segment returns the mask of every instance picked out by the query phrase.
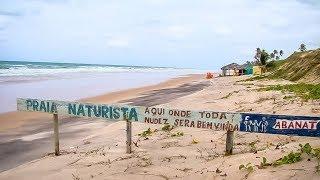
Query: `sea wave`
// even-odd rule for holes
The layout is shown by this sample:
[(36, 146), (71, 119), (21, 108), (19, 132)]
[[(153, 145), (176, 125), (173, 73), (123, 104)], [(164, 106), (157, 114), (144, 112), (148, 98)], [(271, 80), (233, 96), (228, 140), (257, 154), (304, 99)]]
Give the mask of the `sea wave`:
[(47, 76), (63, 74), (68, 73), (105, 73), (128, 72), (160, 72), (173, 71), (188, 70), (186, 69), (180, 69), (168, 67), (158, 67), (136, 66), (132, 66), (110, 65), (83, 64), (63, 63), (31, 62), (20, 62), (0, 61), (0, 76), (3, 77), (26, 76)]

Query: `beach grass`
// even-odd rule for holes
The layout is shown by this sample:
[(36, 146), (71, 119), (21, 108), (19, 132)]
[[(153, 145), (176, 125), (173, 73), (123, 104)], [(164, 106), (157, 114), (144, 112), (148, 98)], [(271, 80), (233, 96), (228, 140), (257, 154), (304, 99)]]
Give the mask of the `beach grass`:
[(269, 61), (266, 65), (267, 71), (274, 71), (280, 68), (280, 66), (281, 66), (287, 61), (285, 60), (276, 60), (278, 61), (272, 60), (274, 61)]
[(254, 76), (244, 80), (239, 81), (239, 82), (244, 81), (244, 82), (249, 81), (254, 81), (268, 78), (268, 76), (264, 75), (260, 75), (258, 76)]
[(288, 92), (292, 92), (296, 94), (298, 96), (305, 100), (314, 99), (320, 99), (320, 84), (313, 84), (297, 83), (299, 84), (295, 84), (277, 85), (273, 85), (259, 89), (259, 91), (270, 91), (272, 90), (277, 91)]
[(267, 63), (266, 66), (268, 72), (275, 72), (267, 75), (265, 74), (257, 76), (254, 76), (250, 78), (243, 80), (244, 81), (254, 81), (264, 79), (276, 79), (281, 78), (281, 74), (283, 74), (283, 72), (277, 71), (275, 70), (279, 70), (282, 65), (287, 61), (285, 60), (278, 60), (276, 61), (274, 60)]

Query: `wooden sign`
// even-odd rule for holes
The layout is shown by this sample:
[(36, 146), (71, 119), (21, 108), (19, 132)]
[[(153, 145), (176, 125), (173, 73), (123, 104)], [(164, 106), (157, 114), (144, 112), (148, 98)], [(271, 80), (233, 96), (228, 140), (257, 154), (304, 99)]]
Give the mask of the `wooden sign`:
[(51, 113), (56, 114), (92, 118), (106, 119), (115, 121), (126, 120), (133, 122), (140, 122), (152, 124), (168, 124), (177, 126), (228, 131), (241, 131), (259, 133), (280, 134), (306, 136), (320, 136), (320, 117), (279, 115), (263, 114), (237, 113), (206, 111), (207, 110), (199, 111), (183, 110), (162, 108), (160, 107), (146, 107), (136, 106), (118, 105), (96, 104), (77, 102), (58, 101), (31, 99), (17, 99), (17, 108), (21, 111), (33, 111)]

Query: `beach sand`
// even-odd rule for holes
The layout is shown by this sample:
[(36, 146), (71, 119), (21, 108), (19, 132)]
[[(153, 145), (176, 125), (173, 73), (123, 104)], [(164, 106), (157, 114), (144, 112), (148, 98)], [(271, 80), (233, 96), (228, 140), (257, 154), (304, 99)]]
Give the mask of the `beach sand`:
[[(308, 157), (304, 155), (302, 161), (293, 164), (259, 169), (256, 165), (260, 164), (262, 157), (266, 157), (268, 162), (274, 161), (293, 151), (297, 151), (300, 144), (310, 143), (314, 147), (320, 147), (320, 138), (237, 132), (235, 134), (234, 154), (230, 156), (224, 156), (226, 132), (181, 127), (175, 128), (170, 132), (161, 131), (161, 125), (154, 125), (139, 123), (133, 123), (133, 137), (134, 145), (132, 154), (125, 154), (125, 122), (117, 122), (113, 123), (97, 120), (64, 117), (60, 127), (62, 131), (61, 142), (62, 155), (56, 157), (50, 154), (1, 173), (0, 179), (132, 179), (262, 179), (319, 179), (320, 175), (315, 172), (316, 161), (313, 157), (308, 162)], [(157, 85), (117, 92), (82, 100), (86, 102), (113, 103), (120, 103), (137, 105), (169, 107), (179, 109), (225, 111), (238, 112), (251, 112), (277, 114), (310, 115), (319, 116), (320, 101), (303, 102), (298, 98), (287, 99), (283, 97), (293, 94), (271, 91), (256, 91), (263, 86), (273, 84), (286, 84), (291, 82), (285, 80), (252, 82), (238, 82), (248, 77), (223, 77), (206, 80), (203, 75), (195, 75), (174, 79)], [(22, 141), (30, 143), (29, 154), (34, 154), (34, 150), (39, 148), (46, 152), (52, 152), (53, 148), (49, 131), (52, 121), (50, 116), (42, 114), (19, 112), (15, 112), (0, 115), (0, 121), (4, 124), (1, 128), (1, 141), (6, 140), (8, 144), (0, 147), (1, 158), (9, 152), (17, 151), (9, 157), (18, 156), (23, 149), (17, 150), (12, 142), (18, 143)], [(254, 171), (249, 174), (244, 170), (239, 170), (239, 164), (252, 163)], [(154, 132), (147, 138), (142, 138), (137, 135), (149, 128)], [(171, 133), (184, 132), (182, 137), (172, 137)], [(10, 163), (8, 159), (1, 159), (1, 164)], [(11, 147), (4, 152), (3, 147)], [(25, 153), (22, 157), (29, 156)], [(87, 130), (78, 132), (83, 129)]]
[[(52, 151), (53, 143), (52, 144), (53, 124), (52, 115), (44, 113), (22, 112), (9, 112), (0, 114), (0, 120), (1, 124), (0, 129), (0, 172), (17, 166), (21, 164), (40, 157)], [(96, 103), (114, 103), (137, 97), (145, 93), (146, 93), (161, 89), (174, 89), (186, 83), (201, 79), (203, 75), (193, 75), (189, 76), (185, 76), (176, 78), (154, 85), (114, 92), (94, 97), (78, 100), (81, 101)], [(65, 145), (71, 146), (81, 140), (85, 137), (97, 131), (97, 129), (104, 127), (112, 122), (94, 119), (59, 117), (60, 128), (60, 144), (62, 148)], [(172, 97), (173, 101), (176, 97)], [(178, 98), (179, 94), (176, 95)]]

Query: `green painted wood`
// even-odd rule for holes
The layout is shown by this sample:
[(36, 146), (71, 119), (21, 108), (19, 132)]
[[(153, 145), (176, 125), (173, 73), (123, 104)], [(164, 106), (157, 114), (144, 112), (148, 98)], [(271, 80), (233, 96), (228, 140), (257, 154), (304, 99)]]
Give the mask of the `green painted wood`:
[(209, 129), (218, 130), (239, 130), (239, 126), (241, 119), (241, 114), (237, 113), (231, 113), (207, 111), (196, 111), (184, 110), (170, 109), (158, 107), (146, 107), (136, 106), (120, 105), (98, 104), (75, 102), (32, 99), (23, 99), (19, 98), (17, 101), (18, 110), (21, 111), (43, 112), (52, 113), (56, 112), (60, 115), (64, 115), (81, 117), (105, 119), (115, 121), (124, 120), (126, 116), (130, 122), (131, 121), (142, 122), (152, 124), (169, 124), (177, 126), (183, 126), (188, 127)]

